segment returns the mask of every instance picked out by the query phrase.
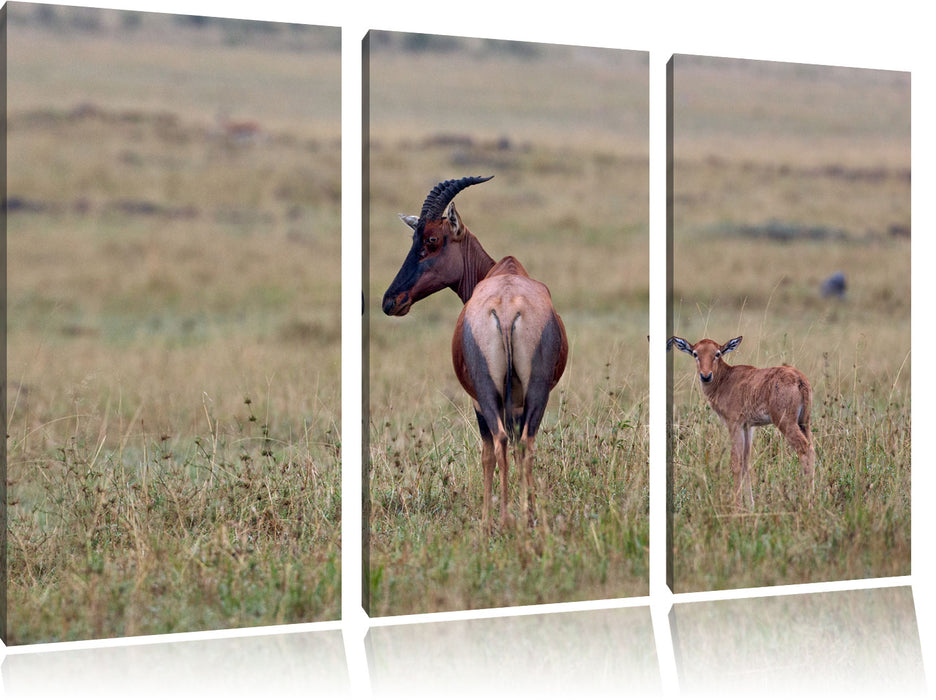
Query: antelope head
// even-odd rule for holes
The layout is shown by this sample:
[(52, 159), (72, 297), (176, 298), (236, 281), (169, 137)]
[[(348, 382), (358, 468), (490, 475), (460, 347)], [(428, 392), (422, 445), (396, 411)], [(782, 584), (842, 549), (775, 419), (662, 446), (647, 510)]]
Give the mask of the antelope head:
[(721, 364), (723, 355), (737, 348), (741, 342), (743, 335), (735, 338), (722, 345), (710, 339), (703, 339), (692, 345), (680, 337), (672, 336), (667, 343), (667, 351), (674, 345), (680, 350), (693, 356), (696, 361), (700, 380), (705, 385), (712, 381)]
[(447, 287), (456, 291), (465, 274), (464, 253), (461, 246), (471, 234), (465, 226), (452, 201), (458, 193), (469, 186), (489, 181), (491, 177), (469, 177), (441, 182), (432, 189), (426, 198), (419, 217), (399, 215), (401, 219), (413, 230), (413, 243), (396, 276), (383, 297), (382, 308), (387, 315), (403, 316), (408, 312), (413, 303)]

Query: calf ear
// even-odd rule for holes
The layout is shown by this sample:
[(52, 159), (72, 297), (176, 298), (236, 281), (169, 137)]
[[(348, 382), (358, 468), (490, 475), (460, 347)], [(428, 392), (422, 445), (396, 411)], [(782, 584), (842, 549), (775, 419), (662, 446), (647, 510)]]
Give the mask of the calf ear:
[(412, 229), (415, 230), (418, 224), (418, 217), (409, 215), (398, 214), (399, 218)]
[(724, 354), (730, 352), (735, 349), (739, 346), (742, 340), (743, 336), (739, 336), (724, 344), (720, 349), (721, 353)]
[(667, 340), (667, 352), (675, 345), (679, 350), (692, 355), (692, 350), (691, 346), (688, 342), (681, 338), (674, 336)]

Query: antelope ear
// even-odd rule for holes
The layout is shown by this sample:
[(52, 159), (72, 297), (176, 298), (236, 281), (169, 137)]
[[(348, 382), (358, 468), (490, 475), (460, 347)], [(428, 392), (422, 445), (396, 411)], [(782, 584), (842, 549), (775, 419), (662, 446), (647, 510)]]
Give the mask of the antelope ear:
[(739, 336), (724, 344), (720, 349), (721, 353), (724, 354), (730, 352), (738, 347), (742, 340), (743, 336)]
[(667, 350), (668, 352), (674, 345), (680, 350), (691, 355), (692, 351), (691, 345), (683, 339), (675, 336), (672, 337), (667, 340)]
[(407, 225), (412, 229), (415, 230), (417, 226), (418, 222), (418, 217), (409, 215), (398, 214), (398, 217)]
[(458, 241), (464, 237), (466, 230), (466, 228), (457, 211), (453, 202), (448, 205), (445, 217), (449, 224), (451, 240)]

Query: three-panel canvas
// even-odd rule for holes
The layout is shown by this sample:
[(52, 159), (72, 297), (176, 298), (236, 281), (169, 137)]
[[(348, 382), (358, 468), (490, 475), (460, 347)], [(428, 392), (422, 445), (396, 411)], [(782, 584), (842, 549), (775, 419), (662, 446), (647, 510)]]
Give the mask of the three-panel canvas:
[[(372, 30), (363, 38), (362, 290), (342, 289), (342, 140), (341, 101), (341, 32), (338, 28), (8, 2), (5, 8), (5, 316), (4, 643), (18, 645), (340, 620), (343, 558), (361, 558), (362, 607), (370, 618), (575, 602), (638, 600), (640, 649), (651, 648), (651, 548), (665, 548), (665, 583), (675, 594), (909, 575), (910, 571), (910, 74), (903, 72), (677, 55), (666, 66), (666, 276), (651, 285), (650, 56), (641, 51)], [(362, 296), (362, 445), (341, 441), (342, 295)], [(676, 605), (670, 621), (678, 662), (689, 680), (706, 652), (696, 610)], [(381, 632), (368, 638), (372, 664), (389, 675), (403, 653)], [(651, 334), (650, 299), (665, 294), (665, 338)], [(665, 391), (651, 397), (651, 357), (666, 355)], [(651, 460), (651, 424), (666, 420), (664, 460)], [(665, 502), (665, 536), (650, 541), (652, 503)], [(362, 551), (342, 551), (341, 528), (361, 528)], [(342, 470), (361, 468), (362, 493), (342, 492)], [(360, 497), (363, 520), (342, 523), (342, 504)], [(665, 500), (650, 492), (651, 473), (666, 473)], [(411, 637), (431, 649), (445, 632)], [(500, 635), (469, 626), (457, 634)]]

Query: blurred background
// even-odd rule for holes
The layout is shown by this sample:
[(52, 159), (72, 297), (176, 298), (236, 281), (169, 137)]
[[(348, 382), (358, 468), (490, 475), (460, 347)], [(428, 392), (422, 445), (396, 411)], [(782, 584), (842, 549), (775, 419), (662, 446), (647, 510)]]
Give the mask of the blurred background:
[(773, 427), (756, 431), (752, 454), (756, 511), (749, 518), (732, 515), (728, 434), (703, 399), (691, 358), (672, 352), (675, 548), (673, 578), (677, 592), (908, 574), (910, 559), (910, 254), (911, 250), (910, 73), (680, 55), (672, 58), (672, 147), (671, 332), (694, 342), (706, 336), (722, 343), (743, 334), (743, 344), (728, 357), (729, 364), (794, 365), (805, 373), (813, 387), (812, 428), (817, 450), (816, 502), (808, 507), (796, 500), (797, 459)]
[(7, 5), (7, 156), (8, 354), (9, 644), (332, 619), (339, 616), (340, 154), (340, 35), (338, 29), (186, 16), (14, 3)]
[[(648, 57), (639, 52), (429, 35), (369, 32), (365, 48), (366, 210), (365, 277), (369, 402), (366, 415), (370, 453), (370, 614), (394, 614), (639, 595), (648, 591), (647, 358), (648, 300)], [(463, 191), (454, 201), (466, 224), (495, 261), (509, 254), (518, 258), (532, 277), (546, 284), (569, 335), (570, 353), (565, 375), (553, 392), (537, 442), (536, 474), (542, 510), (537, 531), (484, 536), (479, 528), (482, 490), (479, 436), (472, 406), (451, 369), (451, 337), (462, 303), (447, 289), (416, 304), (405, 318), (384, 317), (379, 302), (411, 246), (412, 232), (396, 214), (418, 214), (428, 192), (440, 181), (470, 175), (495, 175), (494, 180)], [(514, 499), (519, 487), (511, 471)]]

